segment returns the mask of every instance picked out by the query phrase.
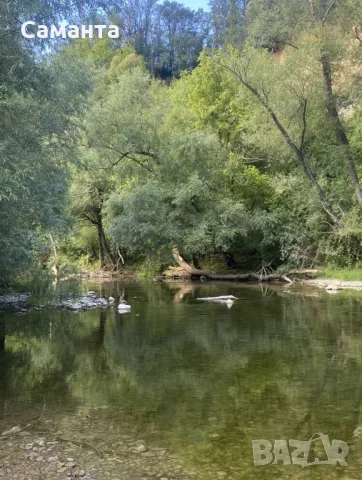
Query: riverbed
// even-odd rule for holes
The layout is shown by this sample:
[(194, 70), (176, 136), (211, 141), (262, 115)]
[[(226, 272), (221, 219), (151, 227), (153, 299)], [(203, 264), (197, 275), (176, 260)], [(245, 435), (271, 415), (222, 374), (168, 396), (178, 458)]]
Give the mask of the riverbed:
[[(23, 480), (81, 478), (92, 480), (142, 480), (353, 479), (362, 479), (362, 421), (360, 412), (362, 400), (362, 292), (345, 291), (331, 294), (321, 289), (292, 286), (241, 285), (224, 283), (137, 283), (73, 284), (68, 287), (83, 294), (91, 290), (105, 298), (125, 299), (131, 306), (130, 313), (120, 314), (114, 306), (78, 312), (48, 309), (24, 311), (8, 310), (0, 312), (0, 435), (0, 467), (0, 478)], [(254, 466), (252, 440), (297, 439), (307, 441), (315, 434), (323, 434), (348, 444), (350, 452), (347, 458), (348, 467), (329, 465), (276, 465)], [(202, 302), (197, 298), (231, 294), (238, 298), (232, 305)], [(312, 441), (309, 464), (318, 456), (323, 460), (323, 451)]]

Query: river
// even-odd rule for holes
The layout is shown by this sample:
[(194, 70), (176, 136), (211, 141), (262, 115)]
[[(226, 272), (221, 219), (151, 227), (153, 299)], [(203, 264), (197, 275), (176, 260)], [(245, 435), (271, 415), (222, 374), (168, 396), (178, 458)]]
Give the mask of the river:
[[(0, 412), (3, 429), (37, 418), (45, 430), (46, 423), (63, 437), (76, 438), (102, 449), (108, 440), (114, 447), (114, 458), (128, 455), (129, 447), (121, 448), (125, 440), (146, 445), (148, 452), (162, 452), (163, 447), (178, 465), (161, 478), (219, 479), (241, 480), (258, 479), (362, 479), (362, 293), (347, 291), (332, 295), (320, 289), (215, 283), (209, 284), (108, 283), (103, 285), (79, 284), (81, 291), (93, 290), (104, 296), (123, 297), (132, 307), (131, 313), (119, 314), (115, 308), (99, 309), (79, 313), (63, 311), (0, 312)], [(325, 465), (302, 467), (298, 465), (276, 465), (254, 466), (252, 440), (299, 439), (305, 441), (320, 433), (349, 444), (348, 467)], [(197, 297), (234, 294), (239, 299), (231, 306), (199, 302)], [(317, 456), (324, 460), (318, 442), (312, 442), (309, 463)], [(158, 478), (151, 467), (139, 473), (139, 478)], [(109, 468), (104, 467), (106, 473), (95, 480), (108, 478)], [(133, 479), (119, 473), (117, 478)]]

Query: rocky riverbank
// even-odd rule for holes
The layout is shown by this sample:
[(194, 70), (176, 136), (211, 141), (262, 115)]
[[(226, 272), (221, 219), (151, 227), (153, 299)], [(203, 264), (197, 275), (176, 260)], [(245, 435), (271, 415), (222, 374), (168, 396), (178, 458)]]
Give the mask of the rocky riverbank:
[(331, 292), (337, 292), (344, 289), (349, 289), (362, 290), (362, 281), (346, 281), (334, 279), (322, 279), (316, 278), (318, 279), (309, 279), (302, 282), (305, 285), (316, 286), (324, 289)]
[(152, 445), (144, 439), (138, 437), (135, 430), (126, 424), (116, 426), (111, 423), (104, 423), (102, 410), (95, 409), (84, 414), (80, 413), (70, 418), (63, 418), (51, 415), (32, 425), (18, 425), (5, 431), (0, 436), (0, 477), (9, 480), (76, 480), (193, 480), (198, 478), (196, 472), (185, 473), (185, 468), (177, 457), (173, 455), (166, 447)]
[(113, 304), (106, 299), (97, 295), (95, 292), (91, 291), (85, 294), (68, 294), (66, 295), (49, 297), (45, 303), (37, 304), (32, 298), (31, 293), (13, 293), (0, 296), (0, 310), (9, 309), (14, 309), (23, 312), (34, 310), (38, 311), (50, 309), (57, 310), (84, 311), (90, 310), (94, 308), (106, 308)]

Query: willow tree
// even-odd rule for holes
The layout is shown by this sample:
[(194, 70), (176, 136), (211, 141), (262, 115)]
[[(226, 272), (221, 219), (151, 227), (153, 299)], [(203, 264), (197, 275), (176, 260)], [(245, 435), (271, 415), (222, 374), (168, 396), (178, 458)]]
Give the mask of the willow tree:
[[(251, 2), (247, 10), (248, 26), (248, 42), (256, 48), (263, 48), (271, 52), (277, 52), (277, 58), (283, 58), (287, 49), (292, 48), (298, 52), (307, 38), (315, 50), (314, 75), (323, 85), (323, 90), (319, 93), (324, 100), (324, 114), (328, 125), (324, 126), (330, 133), (330, 145), (334, 145), (342, 162), (345, 166), (357, 201), (362, 207), (362, 191), (360, 183), (358, 168), (358, 158), (351, 147), (346, 123), (341, 113), (342, 107), (351, 106), (356, 108), (356, 91), (351, 86), (353, 76), (359, 75), (356, 68), (360, 58), (359, 52), (361, 44), (359, 32), (362, 21), (362, 12), (360, 0), (353, 0), (346, 2), (315, 0), (291, 1), (279, 0), (271, 2), (264, 0), (256, 0)], [(297, 156), (301, 158), (300, 153), (291, 145)], [(304, 62), (302, 49), (300, 56), (300, 62)], [(305, 64), (308, 71), (309, 66)]]
[(0, 189), (0, 246), (2, 253), (0, 261), (1, 281), (5, 282), (34, 262), (39, 253), (46, 250), (41, 238), (46, 238), (46, 233), (59, 229), (63, 223), (63, 207), (66, 199), (68, 179), (67, 165), (73, 136), (71, 118), (82, 104), (83, 81), (86, 77), (77, 76), (78, 66), (70, 62), (62, 64), (56, 61), (51, 65), (37, 65), (23, 52), (25, 59), (10, 71), (2, 85), (2, 100), (0, 106), (0, 147), (2, 159), (0, 163), (1, 184)]
[[(307, 45), (304, 49), (304, 55), (293, 51), (286, 55), (282, 64), (275, 60), (268, 52), (251, 47), (245, 48), (241, 56), (235, 51), (230, 50), (227, 54), (214, 56), (216, 65), (231, 72), (242, 86), (263, 110), (278, 133), (278, 138), (283, 140), (316, 192), (324, 209), (336, 227), (340, 224), (337, 211), (329, 197), (327, 192), (318, 179), (316, 171), (312, 164), (311, 156), (308, 152), (308, 138), (310, 131), (309, 113), (318, 108), (318, 95), (320, 91), (320, 86), (314, 74), (313, 64), (315, 65), (314, 51)], [(305, 68), (306, 60), (310, 66)]]

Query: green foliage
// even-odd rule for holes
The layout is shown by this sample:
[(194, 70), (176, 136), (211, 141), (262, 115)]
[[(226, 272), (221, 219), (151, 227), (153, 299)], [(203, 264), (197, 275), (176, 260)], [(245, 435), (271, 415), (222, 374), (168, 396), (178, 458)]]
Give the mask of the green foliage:
[(257, 48), (265, 48), (271, 51), (279, 51), (284, 47), (293, 43), (295, 37), (310, 19), (309, 5), (308, 1), (289, 0), (254, 0), (250, 2), (246, 15), (248, 26), (247, 36), (249, 41)]
[(65, 50), (70, 52), (71, 55), (80, 58), (94, 66), (94, 65), (98, 67), (108, 66), (112, 60), (117, 51), (112, 48), (111, 38), (106, 37), (102, 39), (80, 39), (75, 42), (68, 45)]
[(0, 148), (2, 155), (0, 166), (1, 175), (0, 198), (0, 247), (2, 251), (0, 262), (0, 282), (5, 282), (33, 263), (35, 257), (42, 253), (41, 240), (46, 232), (61, 230), (65, 227), (63, 208), (66, 199), (68, 179), (67, 163), (72, 159), (71, 149), (74, 145), (75, 131), (73, 119), (76, 114), (80, 113), (88, 85), (86, 70), (80, 75), (81, 65), (77, 65), (68, 58), (55, 57), (52, 63), (30, 63), (20, 74), (31, 78), (32, 85), (23, 85), (19, 90), (10, 77), (3, 80), (0, 104)]
[(318, 278), (334, 279), (346, 281), (355, 281), (362, 282), (362, 268), (343, 269), (339, 269), (328, 267), (324, 268), (322, 273), (318, 274)]
[(137, 272), (137, 277), (142, 280), (142, 279), (149, 280), (153, 278), (157, 274), (163, 271), (167, 267), (161, 258), (156, 258), (150, 257), (152, 258), (145, 258), (144, 260), (134, 263), (134, 267)]
[[(209, 127), (218, 134), (219, 138), (224, 142), (228, 144), (229, 148), (236, 149), (241, 147), (245, 133), (248, 116), (251, 105), (243, 96), (235, 77), (228, 73), (217, 65), (204, 51), (199, 58), (200, 63), (198, 68), (193, 71), (191, 75), (185, 76), (179, 84), (175, 85), (174, 89), (179, 91), (186, 90), (185, 92), (189, 107), (195, 116), (195, 124), (201, 128)], [(185, 82), (185, 88), (180, 84)]]
[(146, 71), (145, 61), (143, 57), (137, 54), (129, 48), (124, 48), (121, 52), (116, 54), (113, 58), (110, 64), (109, 68), (107, 72), (109, 78), (111, 82), (117, 81), (117, 78), (122, 74), (128, 71), (132, 71), (133, 69), (138, 68), (141, 70)]
[(156, 7), (157, 21), (156, 19), (155, 44), (154, 53), (149, 60), (152, 72), (157, 76), (163, 79), (168, 79), (178, 77), (183, 70), (190, 70), (196, 67), (198, 56), (202, 50), (209, 30), (207, 14), (201, 10), (193, 11), (181, 4), (174, 1), (165, 0), (162, 5)]
[[(213, 0), (211, 6), (212, 33), (209, 44), (199, 56), (208, 33), (208, 20), (202, 11), (194, 12), (174, 2), (133, 4), (113, 12), (112, 21), (120, 23), (128, 39), (123, 46), (108, 39), (75, 41), (39, 57), (9, 29), (0, 48), (2, 63), (0, 69), (0, 246), (2, 253), (0, 268), (3, 283), (36, 262), (42, 266), (55, 262), (48, 235), (55, 234), (59, 263), (65, 267), (96, 265), (114, 268), (125, 262), (144, 265), (145, 272), (169, 263), (171, 250), (176, 245), (187, 258), (201, 264), (216, 258), (222, 264), (243, 267), (265, 264), (301, 267), (325, 263), (344, 268), (362, 263), (361, 203), (358, 199), (359, 177), (362, 173), (360, 49), (361, 0), (326, 5), (326, 2)], [(0, 8), (0, 16), (10, 25), (16, 26), (24, 11), (39, 10), (39, 18), (54, 7), (53, 2), (38, 3), (21, 10), (17, 4), (8, 9)], [(82, 12), (90, 13), (91, 5), (86, 3)], [(62, 13), (54, 10), (54, 19)]]
[(54, 277), (50, 271), (38, 265), (32, 267), (32, 269), (28, 271), (23, 275), (20, 276), (17, 283), (18, 287), (24, 291), (31, 293), (34, 304), (39, 304), (48, 294), (52, 292), (54, 288), (53, 285)]
[(245, 39), (245, 16), (248, 0), (211, 0), (209, 4), (211, 11), (211, 22), (213, 30), (213, 45), (219, 47), (225, 45), (240, 45)]

